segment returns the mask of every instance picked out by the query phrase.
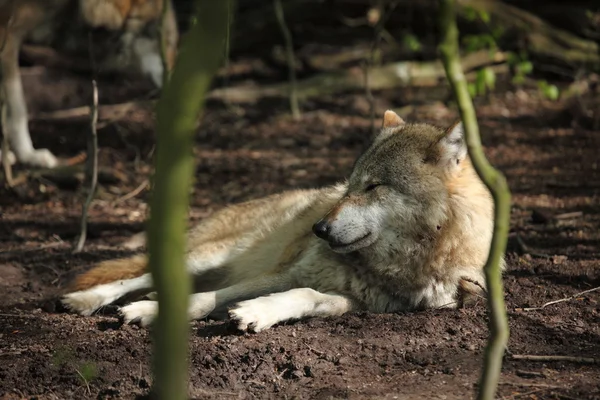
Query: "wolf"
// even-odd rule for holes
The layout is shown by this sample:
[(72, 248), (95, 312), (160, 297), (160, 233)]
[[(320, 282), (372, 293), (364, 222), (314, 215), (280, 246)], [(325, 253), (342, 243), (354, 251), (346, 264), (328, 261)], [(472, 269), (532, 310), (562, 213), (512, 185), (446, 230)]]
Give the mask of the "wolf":
[[(228, 313), (239, 329), (258, 332), (284, 321), (313, 317), (337, 316), (352, 311), (364, 310), (380, 313), (443, 307), (455, 307), (465, 298), (473, 298), (485, 289), (483, 268), (488, 256), (493, 228), (493, 202), (489, 192), (475, 172), (468, 156), (461, 122), (446, 129), (423, 123), (408, 124), (394, 112), (389, 110), (384, 113), (382, 128), (366, 151), (358, 158), (348, 179), (332, 186), (309, 190), (294, 190), (227, 207), (209, 217), (189, 232), (186, 269), (198, 279), (198, 291), (189, 298), (188, 316), (191, 320)], [(67, 308), (87, 316), (128, 294), (150, 292), (152, 288), (152, 275), (146, 271), (147, 258), (141, 254), (125, 259), (105, 261), (75, 279), (70, 290), (61, 300)], [(150, 325), (158, 312), (157, 301), (141, 300), (123, 306), (120, 310), (125, 322)]]
[[(4, 127), (12, 152), (7, 156), (12, 164), (16, 161), (36, 167), (54, 168), (60, 162), (48, 149), (34, 149), (28, 126), (28, 115), (19, 68), (19, 52), (24, 41), (47, 44), (62, 52), (83, 54), (89, 58), (89, 36), (85, 33), (94, 28), (98, 35), (105, 39), (102, 44), (94, 42), (94, 57), (97, 61), (96, 68), (103, 71), (121, 72), (136, 70), (150, 76), (157, 86), (161, 88), (163, 76), (163, 65), (157, 29), (162, 28), (166, 62), (169, 67), (173, 64), (179, 35), (178, 28), (171, 0), (0, 0), (0, 73), (1, 77), (0, 94), (6, 108)], [(163, 27), (161, 28), (163, 7), (167, 7)]]

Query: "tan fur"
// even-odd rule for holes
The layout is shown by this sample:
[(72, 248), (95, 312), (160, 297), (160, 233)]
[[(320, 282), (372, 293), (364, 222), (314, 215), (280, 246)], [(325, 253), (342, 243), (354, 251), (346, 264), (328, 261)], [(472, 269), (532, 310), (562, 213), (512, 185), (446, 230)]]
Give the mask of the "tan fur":
[(125, 21), (132, 18), (138, 19), (141, 23), (146, 23), (153, 20), (159, 19), (162, 12), (163, 0), (79, 0), (80, 7), (82, 14), (88, 23), (94, 27), (105, 27), (109, 29), (115, 30), (123, 28)]
[(93, 27), (104, 27), (113, 30), (121, 29), (131, 9), (131, 0), (80, 0), (80, 8), (83, 16), (88, 23)]
[[(224, 307), (235, 306), (228, 312), (241, 329), (262, 330), (287, 319), (334, 315), (359, 309), (381, 312), (437, 307), (454, 307), (462, 303), (465, 296), (478, 293), (484, 285), (483, 267), (489, 250), (493, 225), (493, 204), (490, 194), (477, 176), (466, 154), (461, 125), (444, 130), (424, 124), (406, 124), (397, 116), (387, 114), (382, 130), (369, 149), (359, 158), (349, 179), (341, 184), (320, 189), (291, 191), (225, 208), (199, 224), (188, 235), (187, 269), (204, 283), (203, 290), (191, 298), (188, 312), (191, 319), (202, 318)], [(62, 299), (67, 307), (86, 315), (130, 292), (151, 289), (151, 275), (140, 275), (140, 258), (130, 260), (132, 273), (126, 259), (110, 265), (125, 268), (123, 273), (100, 266), (81, 278), (87, 289), (69, 293)], [(151, 301), (138, 301), (121, 308), (126, 321), (147, 325), (153, 320), (157, 305)], [(99, 285), (89, 286), (96, 279)]]
[(116, 280), (131, 279), (143, 275), (147, 270), (147, 257), (144, 255), (137, 255), (129, 258), (110, 260), (99, 263), (93, 268), (85, 273), (78, 276), (70, 285), (68, 291), (81, 291), (96, 286), (116, 281)]
[[(450, 217), (444, 225), (440, 226), (439, 239), (435, 242), (428, 265), (432, 274), (437, 274), (441, 276), (449, 272), (445, 265), (449, 260), (453, 263), (472, 267), (462, 272), (463, 276), (478, 282), (484, 287), (485, 281), (481, 279), (481, 262), (486, 259), (489, 247), (490, 233), (493, 228), (493, 205), (490, 193), (480, 181), (469, 159), (465, 159), (462, 163), (458, 172), (447, 179), (445, 185), (452, 199), (449, 211)], [(479, 288), (469, 284), (465, 281), (461, 281), (461, 288), (471, 287), (466, 292), (478, 292)], [(465, 207), (469, 207), (469, 212), (466, 212)]]

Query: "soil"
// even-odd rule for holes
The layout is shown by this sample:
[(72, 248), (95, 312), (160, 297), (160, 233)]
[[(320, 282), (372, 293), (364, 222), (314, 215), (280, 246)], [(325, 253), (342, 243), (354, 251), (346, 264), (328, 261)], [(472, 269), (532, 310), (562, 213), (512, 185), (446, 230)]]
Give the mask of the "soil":
[[(14, 172), (30, 176), (13, 190), (0, 189), (0, 399), (130, 399), (147, 396), (151, 385), (151, 331), (121, 324), (113, 310), (89, 317), (68, 314), (55, 301), (71, 278), (96, 262), (137, 252), (121, 245), (144, 227), (148, 191), (123, 199), (149, 177), (153, 137), (153, 117), (150, 108), (139, 106), (117, 121), (100, 125), (100, 163), (105, 173), (91, 208), (88, 240), (83, 252), (72, 255), (71, 246), (77, 236), (84, 193), (79, 180), (36, 175), (20, 167)], [(540, 100), (537, 93), (513, 88), (478, 101), (477, 110), (486, 151), (492, 163), (506, 174), (514, 197), (504, 285), (511, 333), (497, 396), (507, 399), (600, 399), (600, 292), (591, 292), (539, 310), (524, 310), (600, 286), (600, 207), (599, 132), (579, 126), (556, 104)], [(399, 398), (462, 399), (474, 397), (488, 335), (486, 303), (481, 301), (464, 309), (378, 315), (357, 312), (337, 318), (315, 319), (280, 325), (260, 334), (241, 334), (227, 321), (199, 321), (191, 323), (189, 394), (196, 399), (253, 398)], [(303, 102), (303, 116), (298, 122), (289, 118), (286, 99), (271, 100), (245, 106), (209, 103), (198, 132), (194, 151), (197, 165), (189, 220), (197, 221), (228, 204), (292, 188), (328, 185), (348, 175), (354, 159), (370, 140), (369, 106), (361, 92)], [(32, 114), (87, 104), (90, 83), (83, 77), (32, 67), (25, 68), (26, 90)], [(48, 147), (58, 156), (71, 157), (85, 149), (86, 117), (46, 120), (33, 117), (30, 125), (36, 147)], [(114, 104), (146, 95), (147, 82), (131, 83), (112, 78), (99, 81), (102, 104)], [(456, 112), (442, 103), (414, 105), (407, 119), (446, 125), (456, 118)], [(397, 92), (376, 93), (378, 116), (387, 108), (404, 107)], [(588, 357), (594, 360), (548, 361), (525, 361), (512, 358), (512, 354)]]

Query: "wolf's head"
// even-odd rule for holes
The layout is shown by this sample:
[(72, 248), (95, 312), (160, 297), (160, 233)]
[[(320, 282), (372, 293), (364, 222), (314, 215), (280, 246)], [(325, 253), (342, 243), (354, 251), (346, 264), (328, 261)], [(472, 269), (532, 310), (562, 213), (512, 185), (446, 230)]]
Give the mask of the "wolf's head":
[[(356, 162), (349, 180), (347, 193), (324, 217), (313, 226), (313, 232), (319, 237), (327, 241), (331, 249), (339, 253), (347, 253), (367, 248), (378, 241), (393, 247), (404, 238), (412, 238), (411, 242), (434, 237), (448, 217), (448, 201), (451, 182), (463, 167), (467, 152), (461, 123), (455, 124), (444, 130), (428, 124), (406, 124), (394, 111), (385, 111), (382, 130), (367, 150)], [(412, 251), (406, 248), (403, 252)]]

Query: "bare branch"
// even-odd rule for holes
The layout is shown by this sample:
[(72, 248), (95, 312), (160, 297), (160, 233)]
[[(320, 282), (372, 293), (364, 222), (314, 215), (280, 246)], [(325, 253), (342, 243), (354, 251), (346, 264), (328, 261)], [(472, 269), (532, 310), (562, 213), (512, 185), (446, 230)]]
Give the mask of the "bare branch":
[(132, 198), (136, 196), (149, 186), (150, 182), (149, 179), (144, 179), (141, 184), (132, 191), (118, 198), (112, 202), (112, 206)]
[(484, 364), (477, 399), (482, 400), (494, 400), (501, 371), (502, 361), (509, 333), (504, 297), (501, 267), (508, 237), (510, 214), (510, 193), (504, 176), (490, 164), (483, 153), (475, 111), (467, 87), (465, 76), (460, 63), (455, 3), (453, 0), (440, 0), (440, 31), (442, 35), (440, 49), (447, 77), (458, 104), (460, 113), (464, 126), (468, 152), (476, 172), (491, 192), (495, 203), (494, 231), (488, 259), (484, 268), (488, 293), (490, 339), (486, 348)]
[(510, 357), (515, 360), (538, 361), (546, 362), (553, 361), (564, 361), (585, 364), (600, 364), (600, 359), (587, 357), (568, 356), (552, 355), (524, 355), (514, 354)]
[(597, 287), (577, 293), (571, 296), (556, 300), (545, 303), (542, 306), (538, 307), (524, 308), (521, 310), (526, 311), (536, 311), (541, 310), (548, 306), (568, 301), (575, 299), (585, 294), (593, 292), (600, 290), (600, 287)]
[(91, 123), (90, 132), (88, 136), (88, 153), (91, 155), (87, 158), (86, 171), (86, 180), (90, 181), (90, 186), (88, 194), (82, 209), (80, 228), (80, 236), (73, 252), (76, 253), (82, 250), (86, 240), (87, 232), (87, 223), (89, 207), (94, 197), (96, 191), (98, 178), (98, 150), (97, 131), (98, 109), (98, 92), (96, 80), (92, 80), (93, 92), (93, 96), (91, 110)]

